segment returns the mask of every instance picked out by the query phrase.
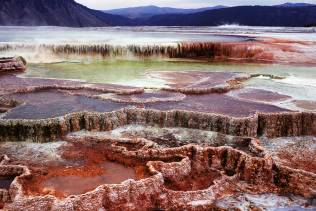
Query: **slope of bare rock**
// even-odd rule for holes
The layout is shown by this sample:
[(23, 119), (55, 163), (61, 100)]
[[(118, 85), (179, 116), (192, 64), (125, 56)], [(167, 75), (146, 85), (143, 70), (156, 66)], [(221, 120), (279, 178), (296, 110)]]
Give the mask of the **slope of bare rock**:
[(0, 73), (4, 72), (15, 71), (24, 71), (26, 68), (26, 62), (24, 58), (22, 57), (12, 57), (8, 58), (0, 58)]

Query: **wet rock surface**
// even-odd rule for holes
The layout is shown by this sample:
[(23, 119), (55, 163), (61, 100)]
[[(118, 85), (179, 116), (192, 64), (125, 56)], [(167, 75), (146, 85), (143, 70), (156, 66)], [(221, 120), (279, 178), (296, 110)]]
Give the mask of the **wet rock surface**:
[[(287, 96), (262, 90), (251, 90), (244, 88), (242, 81), (248, 78), (236, 73), (211, 73), (196, 72), (183, 74), (186, 79), (180, 80), (172, 73), (167, 73), (165, 80), (170, 80), (170, 89), (158, 90), (150, 90), (122, 86), (58, 80), (21, 78), (15, 75), (0, 75), (1, 106), (9, 106), (2, 115), (0, 121), (0, 206), (7, 210), (163, 210), (225, 210), (249, 208), (255, 210), (284, 207), (293, 208), (315, 208), (316, 174), (314, 163), (315, 154), (316, 114), (312, 112), (298, 112), (279, 107), (269, 102), (288, 100)], [(273, 198), (271, 204), (262, 203)]]
[(91, 92), (112, 93), (127, 94), (142, 93), (144, 89), (125, 86), (116, 85), (108, 84), (93, 84), (75, 81), (65, 80), (44, 79), (38, 78), (28, 78), (18, 77), (18, 75), (8, 74), (0, 75), (0, 94), (3, 95), (7, 94), (24, 93), (29, 93), (38, 91), (53, 90), (57, 90), (80, 91), (83, 93), (87, 92), (88, 95), (90, 91)]
[(26, 68), (26, 62), (24, 58), (22, 57), (10, 57), (6, 58), (0, 58), (0, 73), (4, 72), (15, 71), (24, 71)]
[(13, 100), (10, 100), (2, 96), (0, 96), (0, 113), (4, 113), (9, 111), (11, 109), (17, 106), (18, 104), (18, 102)]
[[(184, 100), (179, 102), (161, 103), (160, 102), (149, 104), (147, 107), (151, 109), (164, 110), (170, 110), (175, 109), (180, 110), (195, 111), (207, 113), (213, 113), (235, 117), (241, 117), (254, 116), (257, 112), (270, 113), (274, 113), (290, 111), (276, 106), (260, 103), (241, 100), (226, 95), (218, 94), (208, 94), (206, 95), (188, 95)], [(238, 107), (234, 106), (238, 104)]]
[(186, 96), (186, 95), (179, 93), (168, 92), (162, 91), (153, 91), (149, 90), (139, 94), (127, 95), (107, 94), (99, 95), (98, 98), (104, 100), (110, 100), (116, 102), (124, 103), (139, 104), (137, 105), (142, 104), (160, 102), (175, 102), (182, 101)]
[[(173, 81), (175, 89), (148, 91), (144, 92), (144, 89), (114, 85), (98, 84), (87, 84), (80, 82), (57, 80), (29, 78), (20, 78), (14, 75), (8, 75), (0, 77), (2, 96), (11, 101), (18, 102), (20, 105), (10, 110), (4, 117), (6, 119), (42, 119), (62, 116), (70, 113), (82, 111), (103, 112), (117, 111), (123, 108), (131, 107), (160, 110), (164, 111), (169, 110), (183, 110), (208, 113), (213, 113), (238, 117), (252, 116), (259, 112), (283, 112), (289, 110), (272, 105), (256, 102), (251, 102), (237, 98), (224, 94), (230, 90), (242, 87), (241, 81), (246, 80), (249, 76), (238, 73), (226, 73), (188, 72), (183, 74), (187, 79), (182, 82)], [(164, 73), (171, 77), (176, 77), (171, 73)], [(194, 78), (201, 78), (195, 82)], [(238, 103), (238, 107), (234, 106)]]
[[(168, 88), (163, 88), (164, 90), (173, 91), (179, 92), (187, 94), (196, 94), (219, 93), (224, 93), (229, 91), (240, 87), (242, 82), (250, 78), (250, 75), (241, 73), (219, 72), (203, 72), (193, 71), (191, 72), (158, 72), (150, 74), (154, 77), (162, 78), (167, 81)], [(183, 77), (178, 77), (180, 73)]]
[(84, 96), (76, 95), (75, 96), (71, 95), (64, 94), (63, 92), (53, 91), (40, 91), (24, 94), (16, 94), (10, 95), (10, 99), (15, 101), (22, 102), (21, 105), (12, 109), (6, 114), (4, 118), (9, 119), (42, 119), (62, 116), (70, 113), (84, 111), (107, 112), (124, 108), (130, 106), (125, 103), (118, 103), (110, 101), (104, 101), (98, 100)]
[(291, 97), (289, 96), (280, 94), (276, 92), (274, 92), (263, 90), (258, 89), (244, 88), (246, 89), (237, 90), (232, 92), (231, 94), (232, 96), (236, 96), (239, 98), (253, 101), (266, 102), (284, 101), (290, 99)]

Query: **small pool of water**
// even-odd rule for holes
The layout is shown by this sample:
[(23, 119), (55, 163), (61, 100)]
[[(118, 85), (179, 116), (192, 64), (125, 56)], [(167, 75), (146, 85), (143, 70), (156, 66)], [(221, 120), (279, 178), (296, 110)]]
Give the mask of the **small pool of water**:
[(100, 175), (90, 176), (73, 175), (57, 176), (49, 178), (42, 183), (42, 188), (48, 190), (49, 190), (63, 194), (65, 196), (82, 194), (87, 192), (93, 190), (99, 186), (105, 184), (119, 184), (124, 181), (130, 179), (136, 179), (136, 174), (134, 169), (130, 167), (126, 167), (122, 164), (106, 161), (100, 164), (100, 168), (104, 169), (103, 174)]

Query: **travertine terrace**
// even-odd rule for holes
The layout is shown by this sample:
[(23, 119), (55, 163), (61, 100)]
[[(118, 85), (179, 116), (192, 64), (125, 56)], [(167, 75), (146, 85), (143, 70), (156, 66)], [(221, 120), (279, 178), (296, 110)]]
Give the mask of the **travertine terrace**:
[[(128, 86), (61, 80), (22, 77), (13, 67), (13, 65), (0, 63), (6, 71), (0, 75), (0, 208), (7, 210), (175, 210), (258, 210), (281, 206), (287, 208), (299, 207), (313, 209), (316, 205), (316, 171), (315, 161), (316, 113), (310, 108), (314, 102), (297, 100), (287, 95), (271, 91), (249, 88), (243, 85), (250, 79), (262, 75), (233, 72), (151, 72), (150, 77), (165, 80), (166, 86), (160, 89), (149, 87), (140, 88)], [(139, 49), (130, 45), (129, 50), (139, 56), (152, 56), (152, 54), (166, 54), (170, 57), (202, 57), (224, 59), (234, 54), (240, 58), (257, 59), (269, 56), (264, 50), (266, 43), (261, 41), (258, 48), (251, 48), (241, 45), (200, 43), (194, 44), (183, 44), (175, 48)], [(79, 54), (99, 53), (106, 57), (109, 53), (107, 47), (76, 48), (69, 46), (49, 46), (55, 54), (76, 53), (80, 49)], [(259, 202), (261, 198), (269, 199), (272, 204), (263, 204)], [(302, 110), (290, 109), (295, 105), (301, 105)], [(279, 106), (278, 102), (287, 102), (288, 107)], [(267, 77), (280, 77), (261, 73)], [(123, 49), (116, 49), (118, 55)], [(286, 52), (291, 49), (282, 49)]]
[[(91, 58), (98, 58), (102, 59), (111, 58), (124, 58), (129, 57), (137, 59), (154, 58), (188, 59), (210, 61), (260, 62), (269, 62), (299, 64), (309, 64), (316, 65), (315, 53), (314, 49), (316, 45), (316, 41), (299, 41), (264, 37), (260, 38), (250, 37), (249, 39), (238, 42), (184, 42), (168, 45), (149, 44), (145, 45), (117, 45), (94, 43), (49, 44), (18, 43), (0, 44), (0, 52), (27, 52), (24, 56), (31, 62), (37, 62), (39, 59), (48, 62), (57, 62), (64, 61), (65, 58), (71, 60), (79, 56)], [(50, 58), (43, 57), (47, 54)]]

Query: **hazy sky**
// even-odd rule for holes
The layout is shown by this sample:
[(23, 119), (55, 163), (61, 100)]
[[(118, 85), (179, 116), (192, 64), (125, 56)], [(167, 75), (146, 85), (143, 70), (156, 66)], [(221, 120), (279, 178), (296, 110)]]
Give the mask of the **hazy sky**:
[(195, 8), (208, 6), (221, 5), (233, 6), (238, 5), (259, 5), (257, 4), (266, 5), (272, 5), (279, 4), (287, 2), (296, 2), (315, 3), (316, 5), (316, 0), (276, 0), (75, 0), (78, 2), (87, 6), (91, 8), (100, 9), (105, 9), (118, 8), (136, 6), (152, 5), (163, 6), (183, 8)]

